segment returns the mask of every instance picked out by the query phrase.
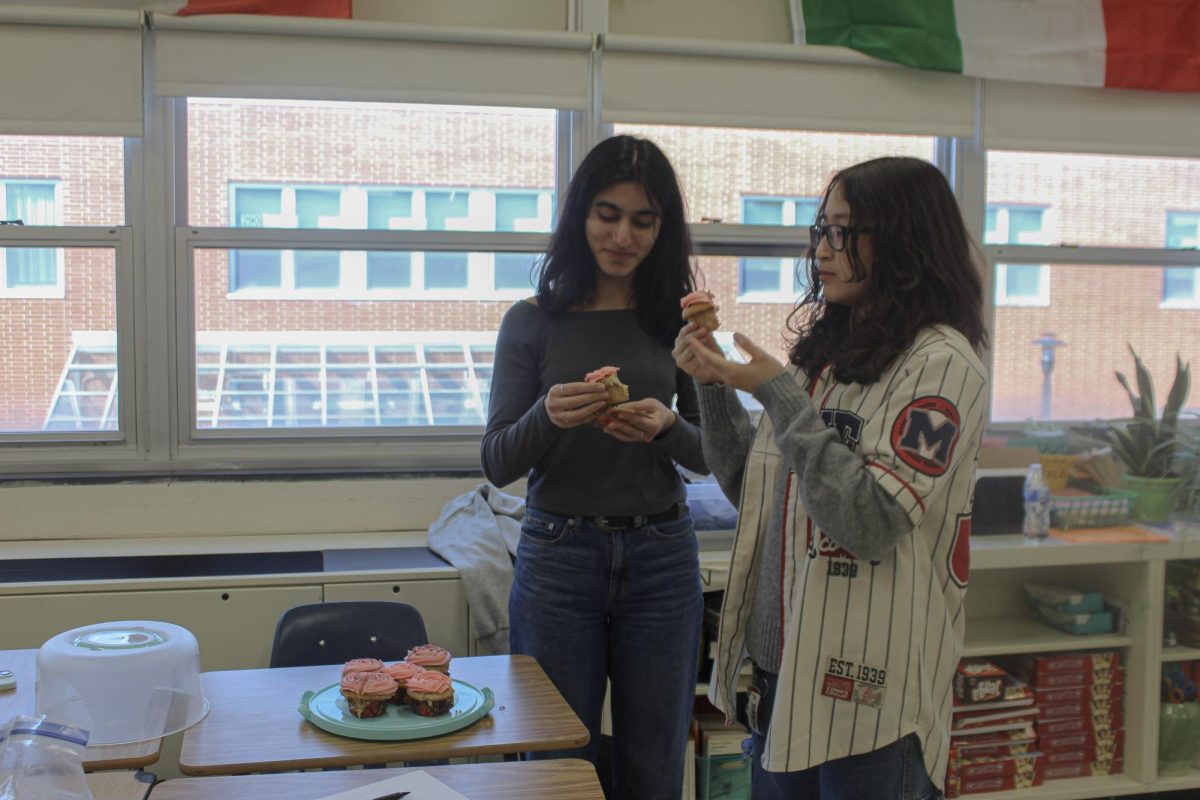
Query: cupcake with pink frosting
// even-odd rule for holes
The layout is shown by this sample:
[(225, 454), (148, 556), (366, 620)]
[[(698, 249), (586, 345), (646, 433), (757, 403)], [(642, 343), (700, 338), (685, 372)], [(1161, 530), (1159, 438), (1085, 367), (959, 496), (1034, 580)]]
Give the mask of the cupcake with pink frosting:
[(612, 366), (605, 366), (586, 374), (584, 380), (588, 382), (598, 382), (605, 387), (608, 394), (607, 403), (611, 406), (628, 401), (630, 398), (627, 385), (621, 382), (618, 376), (619, 368)]
[(433, 717), (447, 714), (453, 706), (455, 698), (452, 682), (449, 676), (443, 673), (428, 670), (412, 677), (407, 681), (407, 690), (410, 706), (414, 713), (424, 717)]
[(405, 661), (401, 661), (384, 667), (382, 672), (395, 680), (397, 684), (397, 691), (392, 702), (401, 705), (406, 704), (408, 700), (406, 689), (407, 681), (412, 677), (426, 671), (423, 667)]
[(393, 678), (381, 672), (351, 672), (342, 677), (340, 687), (341, 694), (346, 699), (350, 713), (359, 718), (370, 718), (382, 716), (386, 711), (389, 703), (397, 692), (397, 683)]
[(713, 294), (706, 290), (698, 290), (690, 293), (681, 299), (682, 316), (685, 321), (690, 321), (711, 331), (715, 331), (721, 326), (716, 313), (720, 308), (715, 304)]
[(384, 662), (378, 659), (372, 658), (360, 658), (347, 661), (342, 668), (342, 676), (357, 672), (377, 672), (382, 670), (384, 666)]
[(430, 670), (448, 675), (452, 656), (448, 650), (433, 644), (423, 644), (408, 651), (405, 661), (411, 664)]

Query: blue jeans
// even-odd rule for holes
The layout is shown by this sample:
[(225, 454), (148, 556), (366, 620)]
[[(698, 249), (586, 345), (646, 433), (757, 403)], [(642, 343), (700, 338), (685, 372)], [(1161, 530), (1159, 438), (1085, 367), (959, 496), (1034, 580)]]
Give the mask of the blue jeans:
[(833, 760), (805, 770), (790, 772), (768, 772), (762, 768), (760, 759), (765, 743), (778, 676), (755, 668), (753, 680), (761, 695), (757, 732), (752, 732), (753, 747), (751, 800), (939, 800), (943, 796), (932, 783), (924, 765), (922, 749), (917, 734), (911, 734), (874, 751)]
[(634, 800), (679, 800), (687, 733), (694, 701), (703, 600), (698, 567), (698, 542), (688, 513), (672, 521), (639, 527), (608, 529), (589, 522), (526, 508), (509, 605), (511, 650), (534, 656), (589, 731), (591, 739), (585, 748), (538, 754), (532, 757), (576, 757), (596, 762), (607, 677), (610, 681), (613, 742), (612, 797)]

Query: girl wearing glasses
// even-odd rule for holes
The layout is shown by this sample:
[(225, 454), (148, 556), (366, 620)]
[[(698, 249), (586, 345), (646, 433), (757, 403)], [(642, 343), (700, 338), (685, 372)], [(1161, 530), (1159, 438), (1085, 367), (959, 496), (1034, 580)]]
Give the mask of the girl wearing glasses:
[[(611, 798), (677, 800), (681, 789), (687, 731), (693, 707), (703, 603), (698, 566), (698, 545), (676, 463), (705, 474), (695, 383), (673, 363), (671, 348), (682, 323), (680, 299), (694, 289), (683, 200), (674, 170), (661, 150), (649, 141), (620, 135), (601, 142), (587, 155), (569, 184), (562, 213), (541, 269), (536, 296), (511, 307), (498, 333), (488, 424), (481, 445), (484, 474), (498, 487), (527, 477), (527, 504), (509, 604), (511, 651), (534, 656), (590, 731), (590, 743), (583, 749), (540, 754), (597, 759), (606, 678), (611, 681), (613, 765)], [(585, 373), (616, 365), (633, 398), (611, 419), (603, 384), (585, 382)]]
[[(748, 707), (755, 751), (752, 795), (757, 800), (780, 798), (939, 798), (948, 762), (952, 680), (962, 647), (974, 470), (988, 393), (986, 374), (976, 352), (985, 343), (980, 272), (952, 190), (936, 167), (913, 158), (879, 158), (837, 172), (824, 194), (807, 261), (812, 286), (787, 320), (793, 337), (786, 367), (739, 333), (733, 338), (749, 362), (727, 361), (707, 330), (684, 325), (674, 351), (677, 364), (699, 382), (705, 455), (724, 491), (739, 508), (739, 520), (721, 618), (711, 699), (729, 715), (735, 712), (739, 671), (748, 659), (754, 668)], [(733, 389), (751, 392), (765, 409), (756, 429)]]

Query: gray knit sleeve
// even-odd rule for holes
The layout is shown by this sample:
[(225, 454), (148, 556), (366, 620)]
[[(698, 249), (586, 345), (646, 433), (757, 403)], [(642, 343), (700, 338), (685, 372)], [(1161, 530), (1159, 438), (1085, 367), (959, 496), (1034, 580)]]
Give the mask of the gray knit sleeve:
[(763, 405), (773, 424), (776, 443), (798, 478), (800, 495), (807, 513), (830, 538), (860, 559), (877, 560), (892, 550), (899, 538), (911, 531), (913, 523), (904, 509), (871, 475), (863, 458), (846, 447), (833, 429), (824, 424), (817, 409), (790, 373), (783, 373), (761, 385), (753, 394)]
[(498, 332), (490, 396), (488, 422), (481, 441), (481, 459), (483, 472), (490, 482), (501, 487), (527, 476), (538, 459), (563, 432), (549, 418), (544, 406), (544, 395), (540, 393), (538, 342), (540, 313), (530, 303), (520, 302), (506, 313)]
[(700, 385), (699, 390), (701, 425), (703, 433), (703, 449), (706, 463), (716, 477), (723, 492), (735, 507), (739, 507), (741, 486), (747, 458), (753, 442), (754, 430), (748, 413), (742, 405), (734, 389), (721, 385)]

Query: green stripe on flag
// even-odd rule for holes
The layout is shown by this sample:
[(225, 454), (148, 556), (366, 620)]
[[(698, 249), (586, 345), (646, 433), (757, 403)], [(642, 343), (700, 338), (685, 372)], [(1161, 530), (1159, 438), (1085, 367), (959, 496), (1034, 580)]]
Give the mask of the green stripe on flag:
[(879, 58), (912, 67), (961, 73), (963, 69), (962, 45), (958, 35), (953, 0), (827, 0), (802, 0), (806, 43), (848, 47)]

